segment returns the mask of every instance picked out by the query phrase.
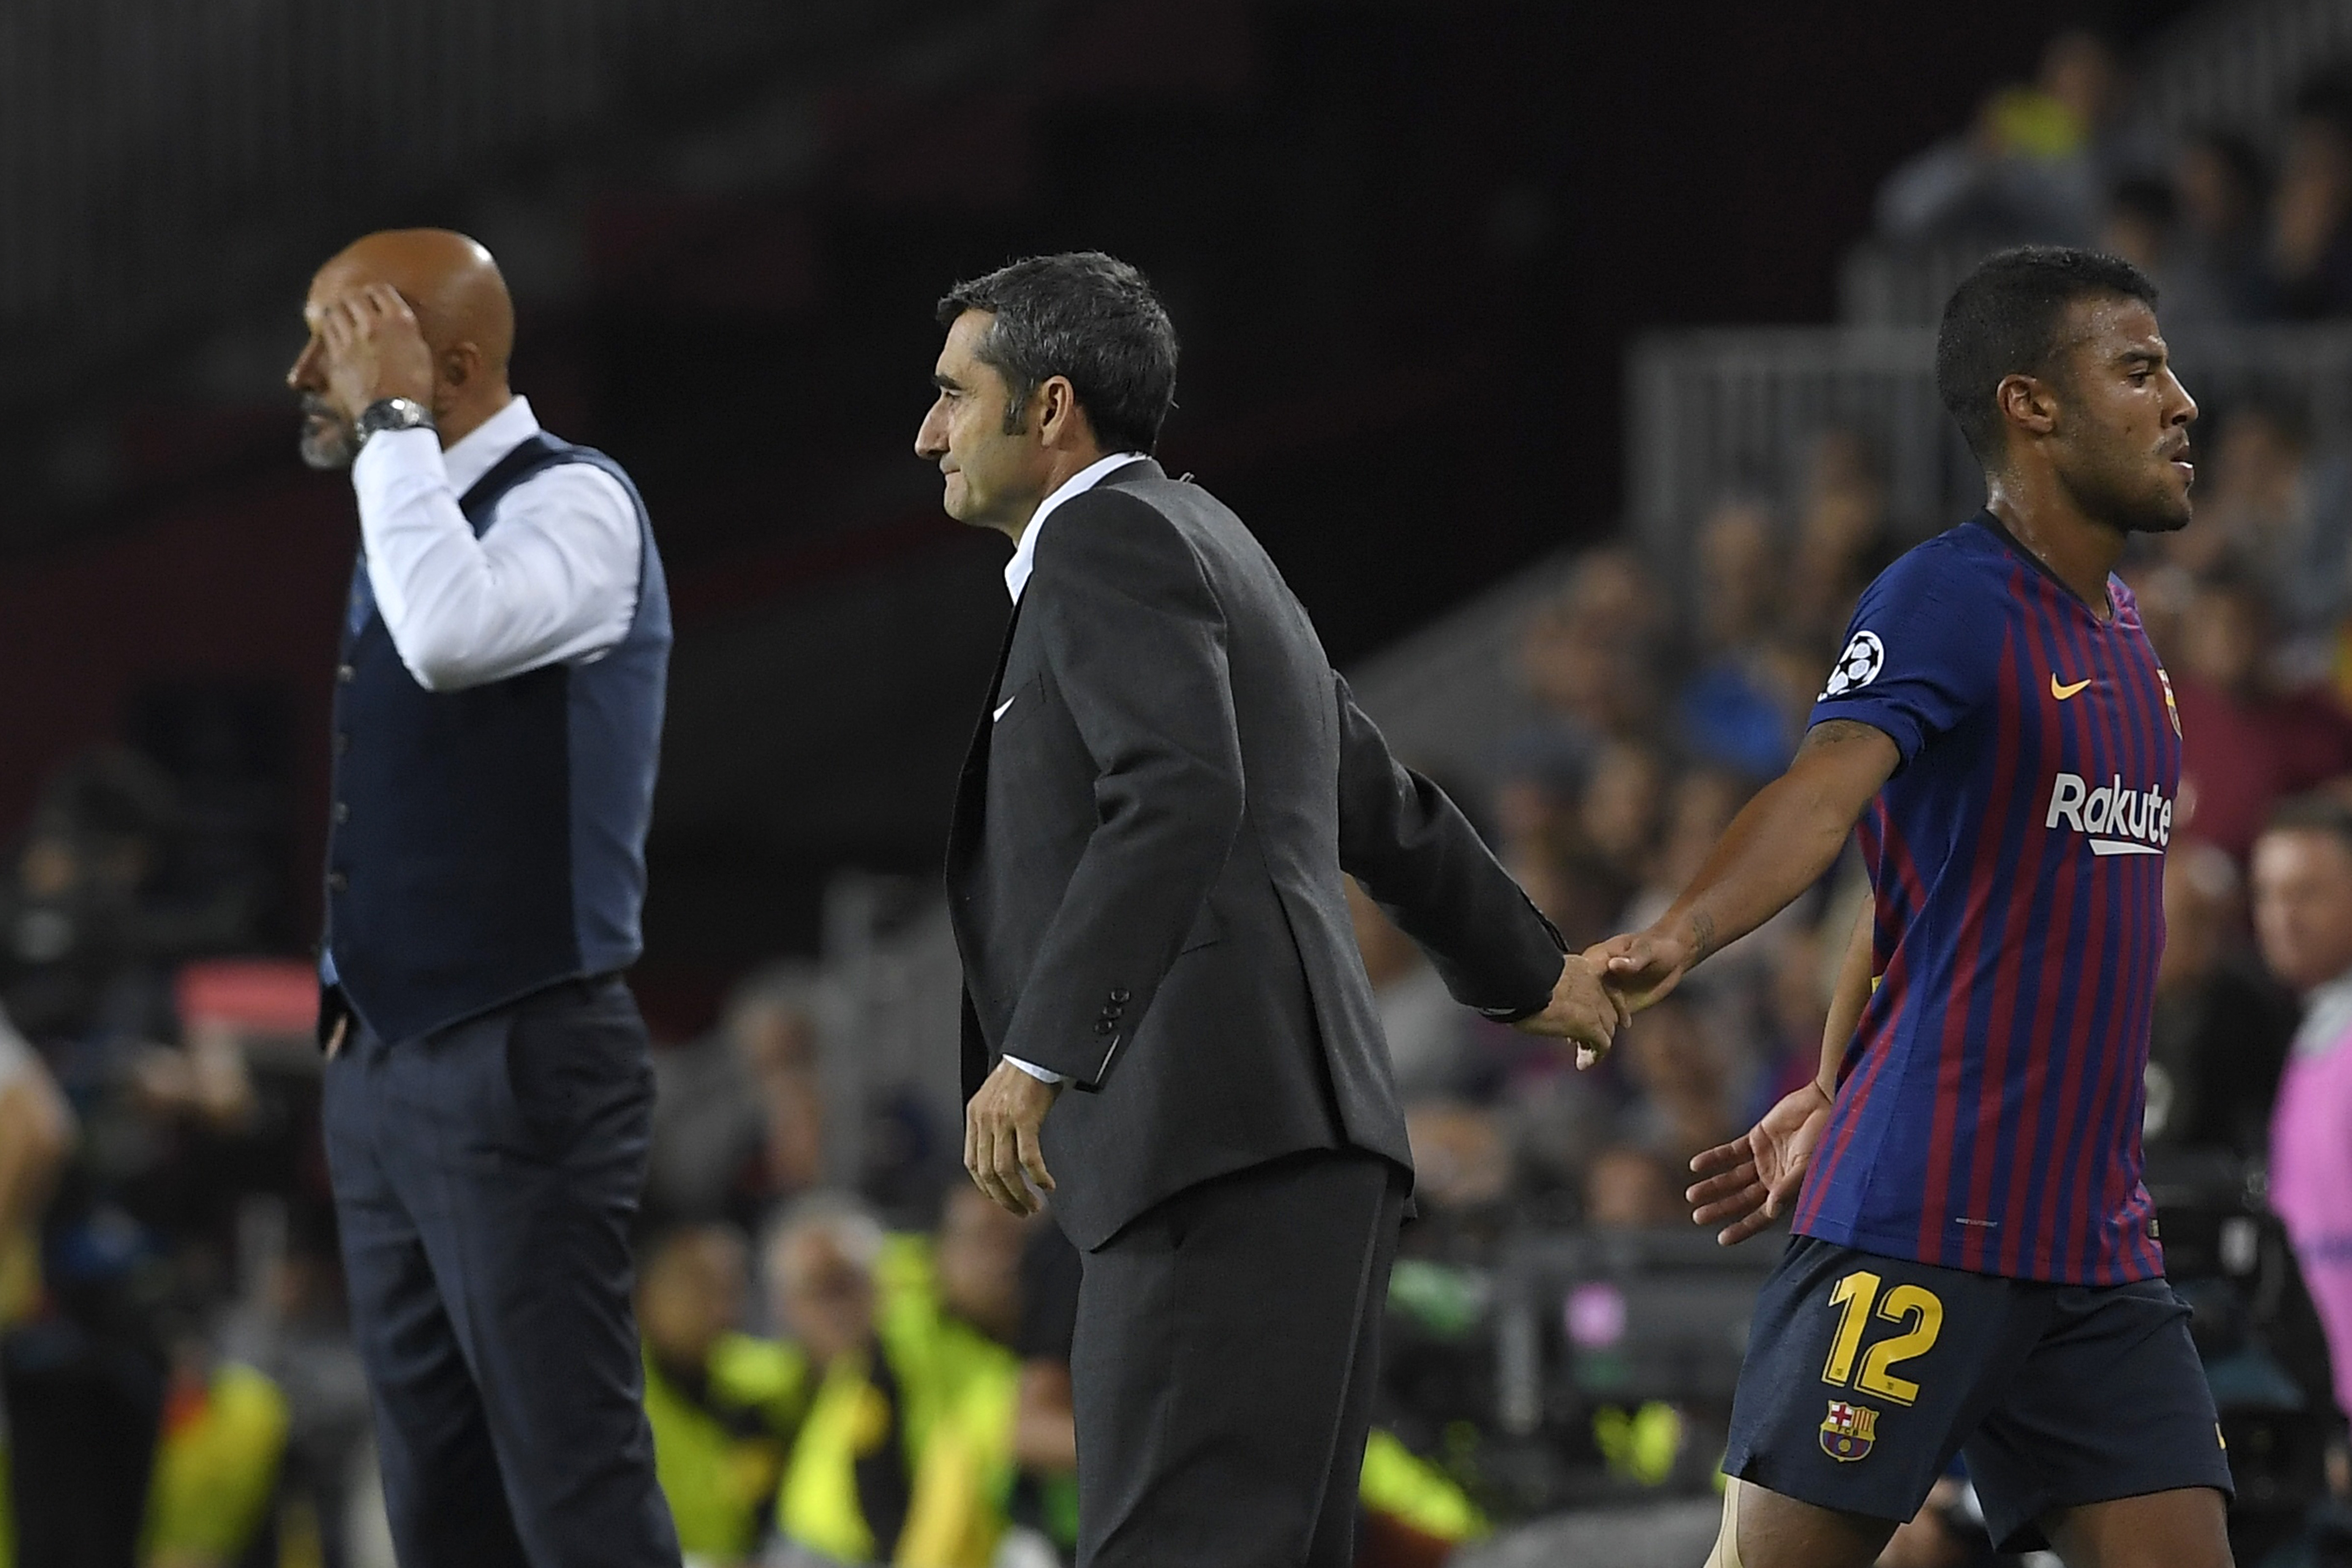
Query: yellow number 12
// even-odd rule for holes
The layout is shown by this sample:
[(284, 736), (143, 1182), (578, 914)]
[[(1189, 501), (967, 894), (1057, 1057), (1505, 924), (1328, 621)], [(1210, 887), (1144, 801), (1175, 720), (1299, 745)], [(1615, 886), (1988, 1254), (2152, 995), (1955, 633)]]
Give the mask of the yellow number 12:
[(1910, 1324), (1904, 1331), (1879, 1342), (1863, 1355), (1860, 1374), (1853, 1378), (1855, 1386), (1900, 1405), (1913, 1405), (1920, 1393), (1916, 1383), (1893, 1375), (1895, 1366), (1926, 1353), (1937, 1340), (1945, 1313), (1937, 1295), (1916, 1285), (1904, 1284), (1886, 1291), (1884, 1304), (1879, 1303), (1882, 1277), (1870, 1271), (1856, 1271), (1838, 1280), (1829, 1299), (1841, 1313), (1822, 1376), (1825, 1383), (1840, 1386), (1849, 1382), (1867, 1322), (1876, 1306), (1876, 1317), (1891, 1322)]

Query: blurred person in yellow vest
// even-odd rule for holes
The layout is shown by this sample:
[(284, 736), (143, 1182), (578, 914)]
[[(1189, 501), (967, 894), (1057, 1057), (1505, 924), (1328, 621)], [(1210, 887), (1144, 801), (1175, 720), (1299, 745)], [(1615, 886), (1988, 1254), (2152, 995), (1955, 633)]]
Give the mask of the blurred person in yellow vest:
[[(853, 1198), (820, 1193), (792, 1205), (772, 1232), (764, 1254), (776, 1321), (806, 1361), (814, 1390), (778, 1494), (776, 1521), (782, 1545), (770, 1560), (788, 1563), (891, 1564), (895, 1568), (989, 1568), (1003, 1525), (1003, 1503), (1012, 1479), (1011, 1437), (1017, 1373), (1009, 1352), (943, 1307), (937, 1259), (918, 1241), (889, 1238), (875, 1217)], [(945, 1272), (961, 1279), (965, 1270), (958, 1259)]]
[(947, 1193), (935, 1237), (900, 1233), (887, 1239), (878, 1273), (878, 1334), (890, 1357), (919, 1392), (920, 1422), (942, 1421), (971, 1460), (978, 1465), (985, 1535), (1001, 1534), (1016, 1481), (1018, 1439), (1015, 1420), (1021, 1366), (1014, 1348), (1023, 1321), (1023, 1252), (1042, 1217), (1012, 1215), (974, 1188), (957, 1186)]
[(233, 1568), (251, 1561), (272, 1517), (289, 1426), (289, 1405), (276, 1383), (252, 1367), (231, 1362), (215, 1362), (198, 1345), (183, 1349), (167, 1389), (140, 1551), (142, 1568)]
[(1021, 1255), (1034, 1220), (1002, 1210), (975, 1189), (951, 1189), (943, 1205), (936, 1237), (903, 1232), (886, 1237), (876, 1270), (878, 1336), (896, 1367), (917, 1385), (919, 1398), (935, 1406), (957, 1401), (975, 1382), (1009, 1381), (1014, 1376), (1013, 1343), (1021, 1322)]
[(1392, 1431), (1376, 1425), (1369, 1435), (1358, 1496), (1363, 1517), (1355, 1557), (1360, 1568), (1440, 1568), (1461, 1546), (1489, 1534), (1489, 1521), (1458, 1485), (1435, 1465), (1413, 1453)]
[(741, 1331), (750, 1293), (749, 1250), (740, 1233), (725, 1224), (699, 1224), (671, 1230), (646, 1247), (636, 1299), (637, 1320), (644, 1341), (646, 1410), (654, 1436), (656, 1471), (688, 1563), (732, 1565), (750, 1561), (761, 1541), (793, 1438), (804, 1415), (811, 1390), (806, 1359), (797, 1348)]

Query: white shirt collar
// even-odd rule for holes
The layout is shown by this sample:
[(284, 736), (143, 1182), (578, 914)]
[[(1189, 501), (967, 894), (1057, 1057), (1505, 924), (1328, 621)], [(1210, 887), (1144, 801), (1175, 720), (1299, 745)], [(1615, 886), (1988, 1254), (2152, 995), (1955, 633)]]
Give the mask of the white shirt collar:
[(1035, 552), (1041, 529), (1050, 512), (1068, 500), (1090, 489), (1117, 468), (1143, 459), (1139, 453), (1120, 452), (1102, 458), (1073, 475), (1042, 501), (1023, 532), (1013, 554), (1004, 569), (1004, 578), (1011, 597), (1017, 605), (1034, 568)]
[(516, 395), (496, 414), (442, 453), (445, 469), (451, 492), (461, 497), (523, 440), (541, 431), (526, 397)]

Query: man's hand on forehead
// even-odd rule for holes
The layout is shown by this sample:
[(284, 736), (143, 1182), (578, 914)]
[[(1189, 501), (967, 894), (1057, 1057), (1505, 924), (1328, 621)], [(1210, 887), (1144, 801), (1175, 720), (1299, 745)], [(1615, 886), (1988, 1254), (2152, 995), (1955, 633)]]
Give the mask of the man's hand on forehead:
[(434, 400), (433, 355), (409, 302), (392, 286), (380, 282), (363, 284), (323, 301), (307, 306), (304, 314), (325, 345), (329, 398), (346, 419), (353, 419), (371, 404), (388, 397), (404, 397), (430, 406)]

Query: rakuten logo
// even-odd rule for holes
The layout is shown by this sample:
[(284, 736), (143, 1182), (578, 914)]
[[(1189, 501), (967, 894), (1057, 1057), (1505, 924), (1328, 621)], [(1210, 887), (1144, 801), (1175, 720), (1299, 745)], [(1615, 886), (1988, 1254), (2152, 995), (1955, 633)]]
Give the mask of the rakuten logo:
[(2161, 854), (2168, 843), (2172, 822), (2173, 803), (2157, 787), (2142, 791), (2125, 788), (2119, 775), (2096, 789), (2090, 788), (2084, 777), (2063, 772), (2055, 778), (2044, 826), (2054, 830), (2062, 822), (2087, 836), (2095, 855)]

